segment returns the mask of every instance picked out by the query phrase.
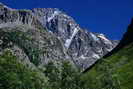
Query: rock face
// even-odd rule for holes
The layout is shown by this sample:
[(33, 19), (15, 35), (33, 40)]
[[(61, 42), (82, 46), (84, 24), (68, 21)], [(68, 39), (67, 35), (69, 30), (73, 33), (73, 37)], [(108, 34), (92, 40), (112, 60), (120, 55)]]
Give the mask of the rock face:
[(81, 28), (71, 17), (67, 15), (63, 12), (62, 12), (55, 8), (54, 9), (50, 8), (35, 8), (37, 9), (33, 9), (32, 11), (36, 17), (37, 17), (44, 27), (46, 27), (49, 31), (50, 32), (56, 35), (61, 40), (64, 45), (66, 49), (68, 54), (73, 58), (74, 63), (80, 67), (81, 68), (85, 69), (91, 65), (96, 61), (102, 57), (104, 55), (111, 51), (118, 43), (118, 41), (112, 41), (107, 39), (103, 34), (93, 33)]
[[(22, 50), (19, 50), (20, 53), (26, 56), (26, 59), (31, 61), (34, 64), (39, 65), (47, 63), (48, 61), (65, 60), (69, 60), (75, 64), (78, 68), (85, 69), (91, 65), (96, 61), (109, 52), (116, 46), (118, 42), (109, 40), (102, 34), (94, 33), (90, 32), (87, 30), (81, 28), (71, 17), (67, 15), (63, 12), (55, 8), (36, 8), (32, 10), (18, 10), (9, 8), (6, 6), (2, 4), (0, 4), (0, 36), (0, 40), (1, 50), (8, 48), (13, 49), (14, 47)], [(13, 43), (12, 44), (12, 47), (7, 46), (3, 46), (5, 45), (7, 41)], [(20, 56), (20, 54), (16, 53), (18, 56)], [(8, 41), (3, 40), (3, 39), (3, 38), (7, 40)]]
[(54, 35), (50, 33), (45, 29), (42, 26), (38, 20), (33, 16), (31, 11), (25, 10), (16, 10), (10, 9), (5, 6), (2, 4), (0, 4), (0, 42), (1, 40), (0, 46), (0, 50), (1, 52), (6, 49), (8, 49), (12, 50), (13, 53), (21, 59), (29, 60), (32, 63), (37, 66), (40, 66), (48, 62), (49, 61), (53, 61), (64, 60), (68, 58), (69, 58), (64, 50), (63, 46), (58, 38)]

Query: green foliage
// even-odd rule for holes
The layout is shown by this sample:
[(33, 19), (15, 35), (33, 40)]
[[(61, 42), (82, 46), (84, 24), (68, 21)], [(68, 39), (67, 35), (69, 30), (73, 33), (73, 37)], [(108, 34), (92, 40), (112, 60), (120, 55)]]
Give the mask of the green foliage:
[(28, 68), (24, 65), (20, 63), (16, 57), (12, 55), (13, 54), (9, 51), (7, 51), (2, 55), (0, 57), (0, 89), (47, 89), (45, 88), (47, 83), (46, 84), (47, 80), (45, 77), (46, 76), (41, 75), (41, 73), (40, 72), (36, 70), (32, 70)]
[(133, 89), (133, 60), (132, 61), (133, 57), (133, 53), (132, 55), (133, 49), (133, 44), (131, 44), (125, 47), (115, 54), (111, 56), (106, 59), (103, 59), (96, 64), (95, 66), (82, 76), (82, 80), (86, 81), (86, 85), (85, 83), (86, 89), (90, 88), (88, 89)]
[[(34, 42), (31, 36), (30, 36), (26, 33), (19, 31), (15, 30), (17, 31), (5, 32), (1, 30), (0, 33), (0, 37), (3, 37), (3, 39), (2, 39), (4, 43), (3, 42), (2, 48), (4, 49), (10, 47), (10, 45), (7, 45), (11, 42), (13, 42), (13, 44), (17, 44), (18, 46), (24, 50), (24, 51), (28, 56), (31, 62), (35, 64), (36, 65), (40, 64), (39, 63), (39, 56), (41, 52), (41, 50), (39, 50), (38, 45), (40, 44), (36, 45), (32, 42)], [(16, 29), (18, 29), (17, 27)]]
[[(5, 51), (0, 57), (0, 89), (85, 89), (83, 83), (80, 79), (80, 72), (73, 67), (69, 62), (63, 62), (60, 64), (59, 65), (61, 66), (57, 66), (58, 64), (55, 65), (55, 64), (51, 62), (46, 65), (42, 68), (45, 68), (45, 70), (40, 70), (42, 71), (36, 70), (32, 70), (30, 69), (19, 61), (19, 59), (17, 59), (15, 55), (14, 57), (10, 51)], [(42, 73), (43, 71), (44, 73), (44, 74)], [(44, 75), (45, 73), (45, 77)]]
[(62, 77), (61, 81), (62, 79), (61, 83), (62, 89), (83, 89), (84, 87), (83, 88), (83, 83), (80, 79), (80, 72), (74, 68), (73, 67), (69, 62), (63, 62), (62, 66), (61, 77)]
[(82, 81), (80, 79), (80, 72), (73, 67), (70, 63), (65, 61), (66, 62), (62, 62), (61, 66), (57, 66), (51, 62), (49, 63), (45, 66), (46, 70), (44, 72), (49, 79), (49, 85), (50, 89), (84, 89), (84, 85)]
[(49, 84), (49, 87), (52, 89), (59, 89), (60, 87), (61, 78), (60, 77), (60, 70), (51, 62), (49, 63), (45, 66), (46, 70), (45, 69), (44, 73), (46, 76), (47, 78), (48, 76), (49, 82), (48, 80)]
[[(42, 52), (43, 51), (39, 50), (39, 43), (36, 42), (38, 41), (33, 40), (32, 34), (30, 33), (31, 34), (24, 32), (20, 31), (20, 28), (14, 28), (14, 30), (6, 31), (1, 29), (0, 32), (0, 39), (4, 42), (1, 46), (0, 44), (0, 48), (4, 49), (12, 47), (14, 44), (18, 46), (25, 52), (31, 62), (31, 63), (35, 64), (36, 68), (37, 68), (35, 72), (35, 69), (34, 71), (25, 66), (24, 64), (19, 62), (19, 59), (18, 59), (9, 52), (7, 52), (0, 56), (0, 89), (84, 89), (84, 85), (83, 87), (84, 82), (81, 81), (80, 78), (81, 73), (68, 62), (65, 62), (59, 63), (60, 66), (58, 66), (51, 62), (44, 66), (42, 69), (38, 70), (37, 66), (38, 66), (40, 59), (40, 55)], [(14, 43), (11, 45), (7, 45), (11, 42)], [(41, 70), (44, 69), (46, 70)], [(43, 75), (45, 74), (46, 76)], [(46, 52), (46, 49), (45, 50)]]

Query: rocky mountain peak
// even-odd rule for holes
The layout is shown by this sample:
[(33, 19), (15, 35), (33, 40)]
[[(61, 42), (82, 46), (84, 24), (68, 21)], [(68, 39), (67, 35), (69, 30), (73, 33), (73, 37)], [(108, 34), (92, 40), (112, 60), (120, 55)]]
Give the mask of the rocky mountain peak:
[(100, 34), (91, 32), (80, 27), (74, 20), (74, 19), (58, 9), (46, 8), (42, 9), (40, 8), (36, 8), (38, 9), (33, 9), (33, 12), (34, 14), (39, 20), (43, 25), (43, 26), (47, 28), (49, 32), (53, 33), (55, 35), (60, 39), (61, 39), (62, 43), (66, 49), (67, 53), (73, 58), (74, 63), (84, 69), (88, 67), (94, 63), (98, 59), (99, 59), (104, 55), (111, 51), (117, 44), (119, 42), (115, 41), (112, 41), (107, 38), (104, 34)]
[[(26, 30), (26, 33), (30, 34), (33, 38), (35, 37), (34, 41), (39, 41), (38, 45), (40, 49), (44, 50), (43, 51), (47, 49), (49, 53), (41, 54), (42, 55), (37, 58), (41, 58), (41, 64), (45, 64), (49, 59), (57, 60), (59, 57), (59, 60), (65, 59), (70, 60), (77, 66), (82, 69), (85, 69), (92, 65), (94, 63), (103, 56), (113, 49), (117, 44), (117, 42), (109, 40), (107, 37), (102, 34), (91, 32), (80, 27), (73, 18), (69, 16), (63, 12), (56, 8), (35, 8), (32, 10), (23, 10), (11, 9), (6, 6), (2, 4), (1, 3), (0, 12), (0, 28), (6, 28), (4, 27), (13, 28), (16, 26), (18, 27), (20, 26), (21, 28), (24, 24), (24, 27), (27, 27), (31, 29), (35, 29), (36, 28), (41, 30), (38, 30), (28, 30), (28, 33)], [(45, 43), (44, 44), (46, 45), (40, 45), (41, 44)], [(37, 31), (43, 30), (40, 32)], [(40, 48), (40, 47), (45, 46), (42, 48)], [(37, 44), (36, 42), (33, 43)], [(45, 60), (45, 61), (43, 60), (44, 58)], [(53, 43), (53, 47), (52, 45)], [(55, 55), (55, 59), (54, 57)], [(63, 57), (64, 55), (64, 59)]]

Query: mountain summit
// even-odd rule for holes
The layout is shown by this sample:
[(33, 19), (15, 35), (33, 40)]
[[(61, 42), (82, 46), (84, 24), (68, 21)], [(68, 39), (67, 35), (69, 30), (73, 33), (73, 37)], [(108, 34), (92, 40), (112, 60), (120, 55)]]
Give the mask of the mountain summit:
[(32, 65), (42, 66), (50, 61), (57, 61), (68, 60), (76, 66), (81, 69), (85, 69), (89, 67), (93, 64), (99, 59), (109, 52), (117, 45), (118, 41), (113, 41), (108, 39), (104, 34), (94, 33), (80, 27), (74, 20), (74, 19), (63, 12), (56, 8), (37, 8), (30, 10), (22, 10), (12, 9), (2, 4), (0, 4), (0, 43), (0, 50), (2, 53), (5, 49), (9, 48), (8, 49), (12, 50), (13, 53), (21, 59), (24, 59), (30, 63), (34, 64)]
[(33, 15), (38, 18), (38, 19), (42, 24), (44, 28), (47, 28), (50, 33), (52, 33), (58, 37), (61, 41), (65, 48), (65, 49), (70, 56), (71, 56), (75, 64), (82, 68), (86, 69), (88, 67), (93, 64), (96, 60), (101, 58), (103, 56), (109, 52), (117, 45), (118, 41), (112, 41), (107, 38), (104, 34), (100, 34), (91, 32), (86, 29), (81, 28), (74, 20), (74, 19), (63, 12), (56, 8), (36, 8), (31, 11), (35, 14)]

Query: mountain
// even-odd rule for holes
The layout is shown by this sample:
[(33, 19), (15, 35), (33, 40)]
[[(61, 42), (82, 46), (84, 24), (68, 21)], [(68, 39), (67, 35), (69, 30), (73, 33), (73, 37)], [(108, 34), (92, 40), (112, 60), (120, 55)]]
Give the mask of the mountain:
[(44, 27), (48, 29), (50, 33), (52, 33), (58, 37), (61, 41), (70, 57), (73, 59), (74, 63), (80, 67), (81, 68), (85, 69), (87, 68), (104, 55), (111, 51), (118, 43), (118, 41), (112, 41), (108, 39), (105, 35), (96, 33), (93, 33), (85, 29), (82, 29), (74, 20), (74, 19), (67, 15), (63, 12), (59, 10), (56, 8), (36, 8), (31, 11), (33, 12), (35, 17), (37, 17)]
[(57, 61), (68, 60), (79, 68), (84, 70), (85, 69), (89, 67), (96, 62), (96, 61), (109, 52), (117, 45), (118, 41), (112, 41), (108, 39), (102, 34), (94, 33), (87, 30), (81, 28), (71, 17), (67, 15), (63, 12), (55, 8), (36, 8), (32, 10), (21, 10), (13, 9), (8, 7), (3, 4), (0, 4), (0, 38), (1, 44), (0, 51), (3, 52), (6, 48), (11, 49), (14, 54), (20, 58), (18, 59), (25, 59), (25, 60), (28, 65), (27, 61), (32, 64), (38, 66), (42, 66), (46, 64), (50, 61)]
[(133, 87), (133, 69), (133, 53), (132, 55), (133, 49), (133, 18), (131, 22), (131, 23), (128, 27), (128, 29), (126, 33), (124, 35), (122, 39), (119, 44), (118, 44), (114, 50), (113, 50), (102, 59), (97, 62), (88, 70), (83, 74), (82, 79), (85, 80), (86, 84), (86, 87), (92, 89), (132, 89)]
[(10, 8), (0, 3), (0, 89), (132, 89), (133, 87), (133, 59), (132, 61), (133, 55), (132, 56), (133, 48), (133, 19), (129, 26), (127, 31), (120, 42), (115, 40), (109, 40), (104, 34), (94, 33), (80, 27), (71, 17), (67, 15), (63, 12), (55, 8), (36, 8), (32, 10), (19, 10)]
[[(44, 29), (39, 21), (33, 16), (31, 11), (27, 10), (19, 10), (11, 9), (7, 7), (2, 4), (0, 4), (0, 42), (1, 42), (0, 46), (0, 50), (1, 52), (5, 50), (6, 49), (10, 49), (15, 55), (19, 57), (19, 59), (24, 59), (35, 65), (40, 66), (49, 62), (50, 61), (54, 61), (65, 60), (65, 59), (69, 60), (70, 58), (69, 58), (64, 50), (63, 46), (58, 38), (50, 33), (45, 29)], [(67, 59), (68, 57), (69, 59)]]

